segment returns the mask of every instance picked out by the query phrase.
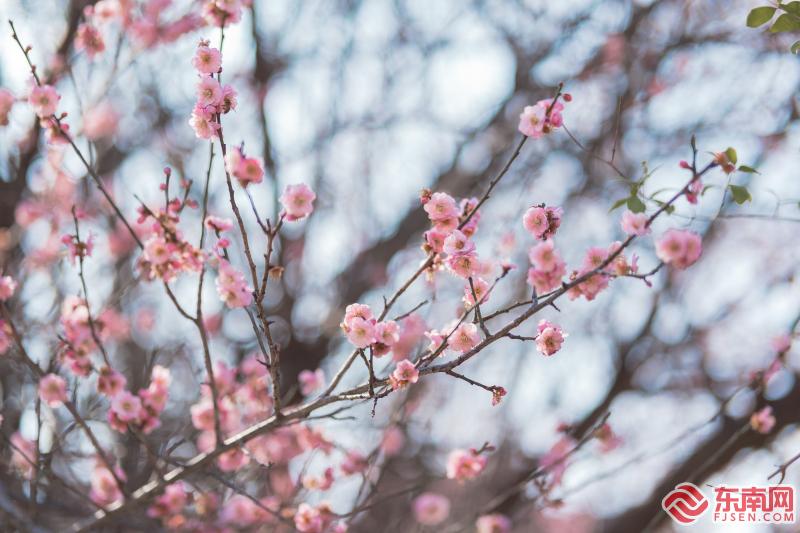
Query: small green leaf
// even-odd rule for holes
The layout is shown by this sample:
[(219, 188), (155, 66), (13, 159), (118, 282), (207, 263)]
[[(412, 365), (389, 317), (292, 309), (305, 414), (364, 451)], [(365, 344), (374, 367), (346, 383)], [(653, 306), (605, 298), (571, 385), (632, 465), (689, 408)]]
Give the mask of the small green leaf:
[(768, 22), (773, 16), (776, 10), (776, 7), (765, 6), (752, 9), (747, 16), (747, 26), (753, 28), (758, 27)]
[(738, 168), (739, 171), (749, 173), (753, 173), (760, 174), (755, 168), (745, 165), (740, 165)]
[(645, 211), (646, 207), (644, 203), (636, 196), (632, 196), (627, 199), (627, 206), (632, 212), (637, 213), (641, 213)]
[(772, 33), (776, 33), (800, 30), (800, 20), (798, 17), (788, 14), (781, 14), (769, 30)]
[(789, 13), (796, 15), (800, 15), (800, 1), (795, 0), (795, 1), (790, 2), (780, 5), (781, 9)]
[(747, 188), (743, 186), (731, 185), (729, 187), (732, 194), (733, 199), (737, 204), (741, 205), (748, 201), (753, 200)]
[(735, 165), (737, 162), (737, 154), (735, 149), (731, 147), (729, 147), (725, 152), (726, 155), (731, 163)]
[(628, 198), (627, 197), (619, 200), (615, 202), (609, 210), (609, 212), (611, 212), (626, 204), (628, 200)]
[(701, 192), (701, 196), (702, 196), (709, 190), (715, 188), (715, 186), (710, 184), (706, 185), (705, 185)]
[(798, 53), (800, 50), (800, 41), (796, 41), (791, 47), (791, 49), (790, 49), (793, 54), (798, 54)]

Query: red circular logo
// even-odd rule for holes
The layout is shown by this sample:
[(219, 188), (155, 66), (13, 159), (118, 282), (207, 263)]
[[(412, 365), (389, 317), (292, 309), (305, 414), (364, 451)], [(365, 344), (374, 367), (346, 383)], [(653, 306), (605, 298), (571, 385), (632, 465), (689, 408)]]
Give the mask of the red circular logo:
[(687, 482), (677, 485), (674, 490), (667, 494), (662, 501), (662, 508), (673, 520), (682, 525), (688, 525), (693, 523), (709, 508), (709, 503), (707, 499), (696, 485)]

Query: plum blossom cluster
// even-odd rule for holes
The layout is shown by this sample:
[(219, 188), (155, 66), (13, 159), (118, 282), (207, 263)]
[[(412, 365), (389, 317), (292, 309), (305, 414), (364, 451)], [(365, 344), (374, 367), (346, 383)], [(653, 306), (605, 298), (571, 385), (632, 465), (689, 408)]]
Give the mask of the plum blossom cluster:
[[(552, 99), (544, 99), (531, 106), (526, 106), (520, 116), (518, 130), (524, 135), (534, 139), (538, 139), (558, 128), (563, 124), (563, 118), (561, 113), (565, 106), (559, 101)], [(572, 97), (568, 94), (564, 94), (564, 101), (570, 101)]]
[(684, 230), (670, 229), (656, 242), (656, 254), (665, 264), (669, 264), (679, 269), (685, 269), (694, 264), (700, 257), (702, 250), (702, 242), (699, 235), (689, 230)]
[(572, 272), (569, 277), (571, 281), (581, 278), (599, 269), (599, 272), (592, 274), (584, 281), (570, 289), (567, 294), (568, 298), (572, 300), (583, 297), (588, 301), (594, 300), (600, 292), (607, 288), (612, 277), (626, 276), (638, 273), (638, 258), (634, 253), (629, 261), (621, 251), (622, 243), (616, 240), (608, 248), (592, 247), (587, 250), (581, 268)]
[(441, 254), (447, 254), (443, 262), (454, 275), (467, 279), (479, 273), (482, 269), (472, 237), (477, 230), (480, 219), (480, 213), (477, 209), (478, 202), (477, 198), (463, 199), (459, 205), (452, 196), (442, 192), (432, 192), (426, 189), (421, 192), (420, 199), (433, 227), (425, 233), (423, 250), (437, 254), (434, 260), (437, 266), (441, 265)]
[(350, 342), (360, 349), (370, 348), (376, 357), (381, 357), (389, 353), (393, 347), (400, 339), (400, 329), (398, 323), (392, 320), (378, 322), (371, 309), (368, 305), (355, 303), (347, 306), (344, 318), (340, 326)]
[(179, 228), (180, 215), (185, 206), (193, 206), (176, 198), (168, 202), (166, 209), (160, 209), (157, 214), (145, 207), (139, 207), (138, 224), (151, 223), (142, 230), (145, 235), (143, 252), (137, 263), (137, 268), (144, 278), (148, 280), (160, 279), (166, 282), (170, 282), (183, 273), (196, 272), (200, 271), (205, 260), (204, 253), (185, 239), (182, 232)]
[(127, 433), (129, 425), (140, 429), (143, 433), (148, 434), (161, 425), (160, 416), (166, 406), (169, 386), (171, 382), (171, 373), (166, 367), (155, 365), (151, 373), (149, 386), (135, 394), (125, 389), (125, 378), (115, 371), (110, 369), (101, 370), (101, 377), (98, 381), (98, 391), (110, 397), (111, 405), (108, 414), (108, 420), (111, 427), (121, 433)]
[(547, 240), (553, 237), (560, 226), (563, 213), (563, 208), (542, 205), (538, 205), (528, 208), (523, 216), (523, 226), (534, 238), (542, 240)]
[[(220, 360), (214, 363), (214, 381), (217, 392), (217, 406), (221, 432), (227, 436), (262, 418), (273, 410), (267, 367), (259, 361), (254, 354), (244, 359), (238, 367), (232, 368)], [(205, 384), (201, 390), (201, 399), (190, 408), (193, 426), (201, 432), (197, 440), (198, 448), (204, 451), (212, 450), (216, 441), (214, 398), (210, 387)], [(240, 449), (235, 449), (221, 455), (218, 461), (219, 468), (226, 472), (234, 471), (248, 464), (251, 456)], [(258, 440), (253, 440), (250, 445), (258, 446)]]
[[(217, 135), (220, 128), (220, 116), (234, 110), (237, 105), (237, 93), (231, 85), (223, 85), (213, 76), (221, 70), (221, 54), (219, 50), (209, 46), (209, 42), (200, 40), (192, 62), (196, 69), (199, 76), (199, 81), (196, 87), (196, 101), (189, 122), (197, 137), (203, 139), (212, 139)], [(226, 159), (226, 167), (230, 166)]]
[(446, 347), (455, 352), (463, 354), (473, 349), (480, 341), (480, 334), (478, 328), (474, 323), (462, 321), (454, 320), (443, 329), (439, 330), (433, 329), (424, 333), (430, 341), (428, 347), (429, 353), (441, 353), (442, 346), (447, 343)]

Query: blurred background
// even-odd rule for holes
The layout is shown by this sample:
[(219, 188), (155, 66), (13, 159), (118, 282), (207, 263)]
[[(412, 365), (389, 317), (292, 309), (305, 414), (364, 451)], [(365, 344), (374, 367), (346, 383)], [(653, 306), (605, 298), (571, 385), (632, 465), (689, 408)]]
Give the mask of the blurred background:
[[(755, 3), (742, 0), (526, 0), (325, 0), (256, 2), (224, 35), (223, 78), (239, 91), (239, 108), (224, 117), (226, 141), (264, 159), (266, 180), (250, 190), (261, 215), (275, 217), (279, 192), (287, 183), (306, 182), (318, 193), (313, 217), (283, 229), (276, 250), (286, 273), (267, 293), (266, 307), (283, 354), (284, 390), (293, 386), (300, 370), (322, 368), (329, 379), (351, 350), (338, 327), (347, 304), (360, 301), (378, 308), (422, 262), (422, 234), (430, 225), (418, 199), (425, 187), (459, 197), (479, 196), (516, 146), (518, 116), (524, 106), (552, 95), (560, 81), (574, 98), (564, 112), (565, 124), (580, 146), (563, 129), (527, 146), (483, 210), (476, 242), (481, 257), (508, 260), (519, 266), (492, 292), (488, 312), (529, 296), (527, 250), (533, 242), (520, 223), (523, 210), (535, 203), (564, 206), (564, 218), (555, 242), (570, 267), (579, 264), (587, 248), (621, 240), (620, 211), (608, 212), (613, 202), (628, 195), (629, 183), (601, 160), (610, 158), (630, 180), (652, 171), (647, 191), (677, 191), (686, 180), (677, 163), (692, 156), (688, 140), (695, 133), (702, 163), (730, 145), (761, 174), (734, 174), (733, 183), (747, 186), (754, 199), (740, 207), (723, 193), (728, 177), (716, 170), (704, 181), (710, 187), (697, 206), (680, 200), (674, 213), (656, 221), (654, 236), (676, 226), (703, 234), (703, 257), (688, 271), (662, 269), (647, 287), (641, 280), (617, 280), (593, 302), (564, 300), (520, 329), (530, 335), (540, 317), (554, 320), (570, 334), (561, 353), (544, 359), (531, 343), (501, 340), (461, 368), (467, 376), (509, 391), (500, 405), (492, 406), (490, 393), (440, 374), (387, 399), (354, 407), (343, 420), (318, 422), (333, 441), (370, 455), (390, 427), (401, 430), (404, 446), (384, 460), (369, 489), (380, 497), (412, 486), (445, 494), (453, 503), (447, 525), (455, 531), (473, 529), (473, 513), (522, 480), (560, 439), (559, 424), (582, 436), (606, 416), (620, 442), (610, 451), (591, 441), (569, 459), (562, 481), (544, 493), (534, 482), (496, 503), (518, 531), (641, 531), (659, 515), (661, 498), (679, 482), (695, 479), (698, 485), (764, 484), (776, 466), (800, 451), (800, 390), (797, 349), (762, 393), (744, 389), (752, 372), (766, 368), (775, 357), (770, 340), (789, 331), (800, 312), (798, 225), (800, 214), (798, 103), (800, 64), (788, 49), (794, 39), (745, 27), (745, 17)], [(197, 331), (177, 314), (159, 284), (139, 280), (133, 251), (72, 152), (46, 146), (26, 105), (17, 105), (0, 134), (0, 260), (6, 273), (26, 271), (14, 313), (24, 322), (29, 352), (44, 364), (55, 355), (61, 301), (80, 292), (80, 281), (63, 252), (59, 237), (70, 229), (73, 202), (95, 215), (85, 228), (96, 233), (96, 251), (86, 266), (94, 308), (113, 308), (126, 319), (127, 332), (112, 344), (112, 355), (132, 384), (143, 380), (153, 360), (172, 369), (170, 403), (152, 443), (188, 458), (195, 452), (187, 413), (205, 376)], [(140, 202), (160, 206), (164, 165), (200, 185), (208, 163), (208, 142), (197, 139), (188, 124), (197, 80), (190, 60), (201, 37), (219, 46), (219, 29), (171, 32), (169, 23), (198, 8), (194, 1), (157, 2), (159, 26), (106, 33), (106, 52), (91, 62), (73, 48), (84, 0), (2, 0), (0, 18), (12, 20), (42, 71), (52, 71), (72, 130), (79, 134), (90, 110), (109, 105), (120, 117), (115, 134), (80, 143), (130, 219)], [(441, 329), (462, 308), (463, 283), (443, 273), (432, 284), (419, 280), (397, 303), (397, 315), (429, 300), (417, 313), (429, 328)], [(205, 312), (219, 323), (212, 340), (213, 358), (234, 366), (257, 347), (246, 314), (225, 309), (208, 282)], [(3, 433), (35, 434), (34, 386), (19, 377), (22, 370), (7, 358), (1, 360)], [(352, 520), (351, 531), (422, 531), (409, 511), (412, 492), (378, 502)], [(91, 386), (76, 393), (89, 418), (95, 412), (97, 431), (118, 452), (129, 479), (140, 484), (152, 474), (135, 445), (108, 429)], [(496, 446), (484, 475), (466, 485), (442, 480), (448, 451), (486, 443)], [(42, 445), (66, 479), (85, 484), (90, 449), (52, 449), (64, 428), (53, 414)], [(0, 41), (0, 86), (25, 95), (30, 73), (5, 26)], [(348, 513), (363, 488), (359, 479), (347, 479), (307, 501), (328, 500), (337, 512)], [(66, 524), (88, 513), (65, 495), (50, 495), (44, 521)], [(770, 435), (739, 431), (754, 408), (772, 404), (778, 424)], [(211, 186), (210, 214), (231, 216), (219, 157)], [(6, 513), (24, 498), (24, 483), (3, 468), (0, 501)], [(643, 272), (657, 265), (651, 236), (633, 245)], [(326, 466), (324, 457), (293, 461), (286, 467), (291, 477)], [(196, 277), (175, 282), (177, 298), (192, 302)], [(366, 369), (357, 361), (344, 383), (356, 385), (367, 379)], [(188, 236), (199, 232), (198, 213), (189, 213), (182, 224)], [(265, 491), (256, 471), (240, 479), (256, 492)], [(787, 484), (800, 482), (800, 467), (788, 469)], [(249, 210), (245, 220), (254, 236), (259, 227)], [(244, 268), (236, 238), (232, 262)], [(254, 256), (262, 257), (264, 242), (254, 240)], [(716, 530), (706, 517), (695, 530)], [(379, 374), (386, 375), (390, 361), (378, 361)], [(142, 515), (135, 527), (152, 527)]]

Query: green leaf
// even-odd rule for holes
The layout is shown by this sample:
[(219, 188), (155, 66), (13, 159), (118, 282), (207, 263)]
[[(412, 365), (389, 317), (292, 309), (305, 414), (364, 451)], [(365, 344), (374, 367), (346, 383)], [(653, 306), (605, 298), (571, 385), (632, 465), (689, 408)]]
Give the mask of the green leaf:
[(747, 188), (743, 186), (731, 185), (729, 187), (732, 194), (733, 199), (737, 204), (741, 205), (748, 201), (753, 200)]
[(726, 155), (731, 163), (735, 165), (737, 162), (737, 154), (735, 149), (731, 147), (729, 147), (725, 152)]
[(738, 168), (739, 171), (749, 173), (753, 173), (760, 174), (755, 168), (745, 165), (740, 165)]
[(800, 15), (800, 1), (794, 1), (779, 5), (782, 9), (788, 13), (796, 15)]
[(790, 49), (793, 54), (798, 54), (798, 53), (800, 50), (800, 41), (796, 41), (791, 47), (791, 49)]
[(701, 196), (702, 196), (709, 190), (715, 188), (715, 186), (710, 184), (704, 186), (701, 192)]
[(632, 196), (627, 199), (627, 206), (632, 212), (637, 213), (641, 213), (645, 211), (646, 207), (644, 203), (636, 196)]
[(783, 14), (778, 17), (772, 26), (769, 31), (772, 33), (776, 33), (800, 30), (800, 20), (798, 17), (788, 14)]
[(615, 202), (609, 210), (609, 212), (611, 212), (626, 204), (628, 200), (628, 198), (627, 197), (619, 200)]
[(752, 9), (747, 16), (747, 26), (753, 28), (758, 27), (768, 22), (773, 16), (776, 10), (776, 7), (765, 6)]

